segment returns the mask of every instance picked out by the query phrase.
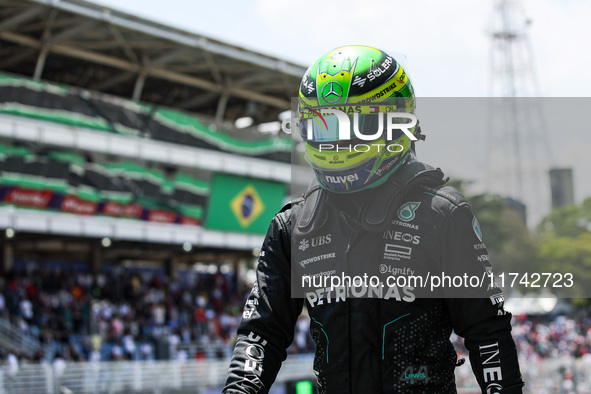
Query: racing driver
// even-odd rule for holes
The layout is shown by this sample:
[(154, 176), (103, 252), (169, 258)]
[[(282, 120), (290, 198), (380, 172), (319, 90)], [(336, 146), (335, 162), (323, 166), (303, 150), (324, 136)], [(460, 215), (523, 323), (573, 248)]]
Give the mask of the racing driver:
[(414, 393), (456, 393), (454, 370), (461, 363), (449, 339), (452, 331), (464, 338), (472, 370), (483, 393), (521, 393), (523, 385), (515, 344), (511, 335), (511, 314), (505, 310), (501, 291), (492, 280), (474, 284), (451, 282), (434, 290), (427, 279), (444, 283), (446, 278), (488, 278), (492, 270), (478, 222), (462, 193), (447, 185), (441, 170), (417, 161), (414, 142), (424, 139), (415, 113), (415, 95), (408, 75), (396, 56), (375, 48), (357, 45), (337, 48), (320, 57), (304, 74), (299, 90), (297, 122), (305, 150), (305, 158), (313, 170), (318, 184), (283, 208), (272, 220), (258, 259), (257, 277), (245, 306), (223, 394), (268, 393), (293, 340), (294, 326), (305, 305), (310, 318), (310, 332), (316, 345), (313, 368), (316, 375), (319, 393), (339, 394)]

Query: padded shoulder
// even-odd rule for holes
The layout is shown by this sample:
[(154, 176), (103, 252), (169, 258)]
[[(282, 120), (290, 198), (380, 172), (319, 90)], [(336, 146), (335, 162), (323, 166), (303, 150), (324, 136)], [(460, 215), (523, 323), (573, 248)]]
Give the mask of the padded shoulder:
[(423, 185), (425, 184), (417, 186), (424, 192), (442, 198), (446, 200), (450, 203), (455, 206), (467, 205), (468, 203), (464, 195), (460, 191), (453, 187), (447, 185), (435, 186)]

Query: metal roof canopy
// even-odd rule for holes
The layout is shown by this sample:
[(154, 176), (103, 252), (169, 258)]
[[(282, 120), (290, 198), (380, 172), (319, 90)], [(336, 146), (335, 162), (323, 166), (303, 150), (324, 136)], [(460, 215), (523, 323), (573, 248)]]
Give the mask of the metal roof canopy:
[(106, 93), (135, 100), (213, 116), (220, 125), (223, 120), (233, 121), (242, 117), (251, 116), (256, 124), (277, 120), (280, 112), (290, 109), (290, 98), (297, 93), (301, 77), (305, 71), (304, 67), (203, 36), (174, 28), (82, 0), (0, 0), (0, 70), (53, 82)]

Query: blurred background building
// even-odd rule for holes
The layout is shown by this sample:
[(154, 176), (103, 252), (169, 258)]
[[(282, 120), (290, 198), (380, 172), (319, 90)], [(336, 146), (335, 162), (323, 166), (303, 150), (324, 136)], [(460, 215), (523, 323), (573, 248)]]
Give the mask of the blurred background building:
[(573, 205), (575, 202), (574, 195), (573, 172), (571, 168), (554, 168), (549, 170), (551, 189), (552, 203), (552, 207), (557, 208), (569, 205)]

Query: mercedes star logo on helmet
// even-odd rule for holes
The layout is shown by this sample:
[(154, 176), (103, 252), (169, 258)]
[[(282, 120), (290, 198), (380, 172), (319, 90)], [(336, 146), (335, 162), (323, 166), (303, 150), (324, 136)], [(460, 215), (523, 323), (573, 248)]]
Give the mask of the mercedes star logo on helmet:
[(337, 82), (333, 81), (325, 85), (322, 90), (322, 96), (326, 101), (330, 103), (334, 103), (338, 101), (342, 97), (343, 91), (341, 85)]

